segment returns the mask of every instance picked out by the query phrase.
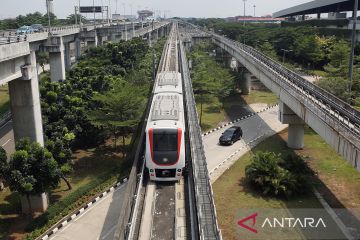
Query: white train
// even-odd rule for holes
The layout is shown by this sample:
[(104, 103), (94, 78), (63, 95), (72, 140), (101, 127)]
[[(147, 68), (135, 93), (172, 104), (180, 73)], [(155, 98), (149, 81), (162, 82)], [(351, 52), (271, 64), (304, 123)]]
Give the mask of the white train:
[(154, 94), (146, 129), (146, 147), (145, 158), (147, 170), (149, 171), (150, 180), (157, 181), (177, 181), (182, 177), (182, 173), (185, 166), (185, 143), (184, 138), (185, 134), (183, 94), (182, 87), (182, 79), (181, 74), (177, 71), (166, 71), (158, 73), (155, 85)]

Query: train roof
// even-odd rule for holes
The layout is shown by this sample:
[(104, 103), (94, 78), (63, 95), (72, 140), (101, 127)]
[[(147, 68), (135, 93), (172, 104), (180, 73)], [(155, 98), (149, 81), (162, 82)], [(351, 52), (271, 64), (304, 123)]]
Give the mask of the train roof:
[(167, 71), (165, 72), (161, 72), (157, 74), (156, 83), (154, 93), (169, 92), (183, 93), (182, 92), (182, 78), (180, 73), (175, 71)]
[(177, 93), (160, 93), (155, 95), (154, 95), (150, 112), (148, 123), (148, 127), (152, 127), (155, 125), (160, 128), (163, 127), (165, 128), (170, 127), (183, 127), (184, 123), (184, 119), (183, 98), (181, 94)]

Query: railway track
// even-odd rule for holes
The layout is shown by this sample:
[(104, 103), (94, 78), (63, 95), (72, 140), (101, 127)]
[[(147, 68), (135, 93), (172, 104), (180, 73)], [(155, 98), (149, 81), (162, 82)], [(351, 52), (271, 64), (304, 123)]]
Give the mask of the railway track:
[(166, 240), (171, 239), (181, 240), (190, 239), (221, 239), (221, 233), (218, 227), (210, 182), (201, 140), (201, 133), (199, 128), (190, 76), (187, 65), (186, 54), (179, 36), (178, 23), (173, 21), (172, 28), (164, 47), (153, 89), (145, 116), (145, 122), (142, 127), (142, 131), (132, 172), (128, 184), (129, 199), (134, 196), (133, 201), (129, 200), (122, 208), (123, 214), (118, 223), (118, 227), (114, 235), (114, 239)]
[[(178, 181), (165, 181), (159, 182), (150, 180), (148, 170), (146, 169), (141, 173), (143, 181), (138, 189), (138, 196), (136, 206), (137, 211), (132, 218), (133, 225), (129, 233), (128, 239), (150, 239), (154, 240), (181, 239), (186, 239), (187, 234), (186, 227), (187, 222), (186, 218), (185, 203), (186, 205), (185, 192), (186, 188), (184, 179), (182, 178)], [(173, 23), (172, 29), (166, 42), (158, 69), (158, 75), (169, 73), (174, 77), (179, 71), (179, 41), (177, 24)], [(164, 85), (172, 83), (169, 79), (157, 77), (157, 81), (163, 81), (160, 83)], [(148, 120), (152, 112), (149, 111), (149, 115)], [(143, 150), (143, 155), (145, 154)]]

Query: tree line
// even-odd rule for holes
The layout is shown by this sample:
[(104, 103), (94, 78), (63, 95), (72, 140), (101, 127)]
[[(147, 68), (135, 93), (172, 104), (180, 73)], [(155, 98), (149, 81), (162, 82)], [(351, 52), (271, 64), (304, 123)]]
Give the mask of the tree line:
[(196, 46), (190, 54), (190, 58), (192, 62), (192, 66), (191, 77), (193, 81), (193, 86), (196, 102), (200, 105), (200, 109), (199, 114), (200, 126), (202, 124), (203, 106), (205, 104), (211, 104), (213, 107), (213, 109), (219, 111), (221, 107), (221, 103), (223, 99), (230, 95), (231, 91), (234, 90), (234, 77), (230, 74), (229, 69), (225, 68), (216, 62), (214, 58), (210, 56), (211, 50), (215, 47), (209, 44), (204, 43)]
[[(41, 24), (44, 26), (48, 26), (48, 23), (49, 19), (48, 14), (43, 14), (39, 12), (34, 12), (36, 13), (31, 13), (24, 15), (19, 15), (15, 18), (9, 18), (1, 20), (0, 21), (0, 30), (15, 29), (25, 25), (30, 26), (34, 24)], [(75, 21), (76, 16), (79, 20), (80, 15), (71, 14), (65, 19), (61, 19), (57, 18), (57, 16), (52, 13), (50, 13), (50, 17), (51, 25), (54, 26), (68, 25), (75, 24), (76, 20)], [(82, 22), (86, 24), (87, 20), (84, 16), (81, 16)]]
[(232, 39), (249, 45), (259, 50), (270, 57), (279, 62), (285, 61), (284, 65), (294, 70), (300, 70), (312, 74), (321, 74), (323, 78), (315, 83), (345, 101), (360, 109), (360, 44), (357, 44), (355, 50), (354, 75), (354, 80), (351, 93), (349, 92), (348, 69), (350, 49), (350, 43), (348, 39), (324, 33), (321, 29), (307, 26), (297, 27), (283, 27), (275, 25), (267, 25), (265, 24), (244, 26), (239, 23), (226, 22), (222, 19), (192, 19), (191, 21), (196, 24), (213, 30)]
[[(152, 83), (152, 60), (153, 52), (142, 39), (138, 38), (129, 41), (122, 41), (118, 43), (109, 43), (104, 46), (89, 49), (87, 53), (77, 65), (67, 73), (66, 81), (58, 82), (51, 82), (49, 75), (43, 77), (40, 83), (41, 104), (43, 117), (43, 124), (45, 143), (45, 148), (27, 139), (23, 139), (16, 143), (16, 150), (8, 163), (5, 152), (0, 150), (0, 175), (10, 187), (11, 191), (16, 191), (25, 196), (36, 195), (54, 188), (59, 184), (60, 179), (64, 179), (70, 190), (71, 186), (66, 177), (72, 170), (72, 163), (71, 158), (73, 149), (78, 148), (99, 145), (112, 136), (126, 136), (134, 132), (145, 108)], [(162, 41), (155, 45), (156, 52), (162, 52)]]

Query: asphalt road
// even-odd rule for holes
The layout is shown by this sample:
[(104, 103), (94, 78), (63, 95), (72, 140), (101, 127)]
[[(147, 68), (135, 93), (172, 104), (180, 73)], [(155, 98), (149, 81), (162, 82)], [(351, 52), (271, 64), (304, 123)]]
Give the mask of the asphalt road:
[(283, 124), (278, 120), (278, 107), (274, 107), (266, 111), (244, 120), (233, 125), (240, 126), (243, 131), (243, 135), (242, 139), (236, 142), (230, 146), (221, 146), (218, 142), (221, 135), (229, 126), (218, 131), (203, 137), (204, 148), (208, 166), (208, 170), (211, 171), (216, 168), (219, 164), (239, 149), (243, 148), (244, 151), (240, 151), (235, 157), (240, 157), (249, 147), (249, 143), (253, 140), (263, 135), (270, 136), (283, 129), (288, 126)]
[(12, 125), (12, 121), (10, 121), (0, 128), (0, 145), (7, 153), (9, 155), (15, 151), (15, 146), (13, 130)]
[(126, 182), (113, 192), (110, 193), (98, 202), (93, 205), (78, 217), (76, 218), (67, 225), (52, 236), (48, 239), (59, 240), (112, 240), (115, 232), (119, 217), (121, 207), (124, 199), (124, 195), (126, 188)]

